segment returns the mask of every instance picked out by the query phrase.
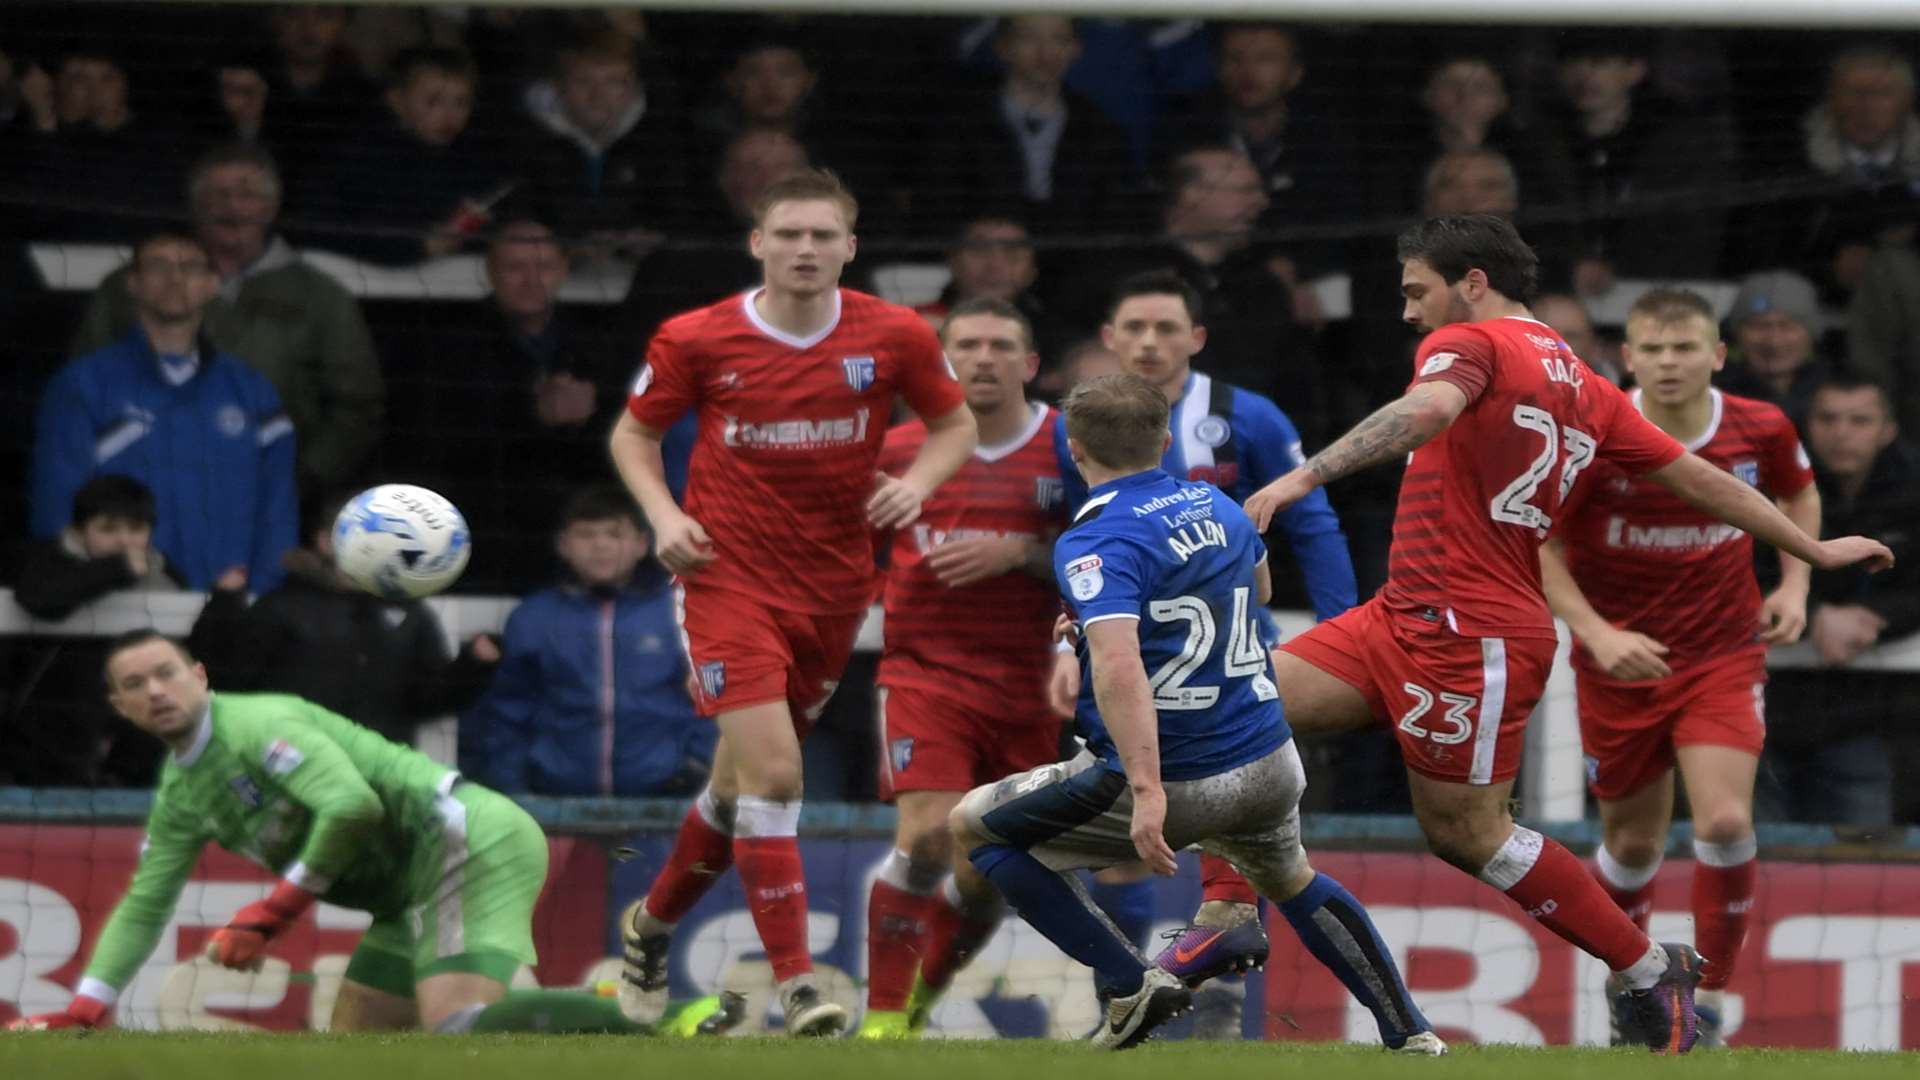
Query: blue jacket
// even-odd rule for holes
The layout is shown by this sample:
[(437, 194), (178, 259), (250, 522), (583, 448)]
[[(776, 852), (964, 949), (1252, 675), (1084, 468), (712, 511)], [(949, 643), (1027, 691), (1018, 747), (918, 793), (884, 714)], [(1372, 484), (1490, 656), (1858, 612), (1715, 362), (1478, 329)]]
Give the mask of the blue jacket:
[(298, 544), (294, 430), (271, 383), (242, 361), (200, 340), (198, 371), (177, 387), (163, 377), (160, 360), (138, 327), (128, 337), (68, 363), (50, 381), (38, 406), (30, 529), (37, 538), (53, 538), (71, 521), (73, 496), (89, 478), (115, 472), (139, 480), (153, 492), (156, 508), (154, 544), (183, 575), (189, 588), (204, 591), (230, 566), (246, 566), (252, 591), (265, 594), (282, 582), (281, 555)]
[[(1177, 479), (1213, 483), (1242, 505), (1251, 494), (1304, 462), (1299, 434), (1287, 416), (1270, 399), (1192, 371), (1171, 410), (1172, 441), (1162, 460), (1162, 468)], [(1325, 621), (1356, 605), (1357, 583), (1346, 539), (1323, 489), (1318, 489), (1275, 517), (1274, 523), (1286, 533), (1318, 618)], [(1063, 415), (1056, 443), (1070, 509), (1076, 513), (1088, 496), (1086, 485), (1067, 454)]]
[(530, 594), (511, 614), (505, 628), (501, 660), (489, 690), (461, 720), (462, 771), (480, 783), (504, 793), (642, 796), (689, 785), (711, 760), (718, 727), (696, 715), (686, 689), (687, 670), (675, 617), (673, 592), (658, 575), (616, 592), (591, 592), (571, 585)]

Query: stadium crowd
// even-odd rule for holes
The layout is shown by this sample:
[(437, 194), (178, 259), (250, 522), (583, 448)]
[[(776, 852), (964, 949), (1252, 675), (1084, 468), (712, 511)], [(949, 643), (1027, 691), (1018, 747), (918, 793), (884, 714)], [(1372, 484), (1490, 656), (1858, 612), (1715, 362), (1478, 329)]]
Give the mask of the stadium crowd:
[[(1207, 334), (1194, 369), (1277, 402), (1310, 452), (1403, 389), (1416, 338), (1400, 321), (1393, 233), (1419, 215), (1508, 214), (1544, 256), (1548, 292), (1534, 308), (1597, 371), (1616, 380), (1622, 283), (1726, 281), (1729, 361), (1715, 385), (1784, 408), (1810, 454), (1832, 534), (1865, 532), (1893, 545), (1903, 561), (1891, 574), (1815, 574), (1807, 634), (1821, 666), (1773, 673), (1762, 814), (1866, 826), (1920, 820), (1920, 799), (1898, 773), (1920, 767), (1920, 675), (1849, 668), (1872, 646), (1920, 631), (1920, 457), (1900, 436), (1920, 431), (1920, 141), (1909, 35), (1859, 43), (1816, 35), (1292, 28), (1283, 24), (654, 14), (482, 8), (17, 5), (0, 19), (0, 351), (0, 519), (16, 523), (4, 579), (35, 618), (57, 619), (115, 589), (183, 588), (212, 594), (193, 639), (222, 686), (295, 691), (397, 737), (425, 718), (459, 711), (467, 772), (505, 792), (683, 795), (698, 788), (713, 736), (687, 703), (671, 604), (641, 516), (614, 489), (604, 443), (650, 332), (664, 317), (752, 286), (761, 272), (742, 243), (758, 193), (800, 166), (832, 167), (862, 198), (857, 287), (897, 292), (900, 265), (938, 270), (939, 294), (912, 297), (929, 321), (982, 296), (1011, 301), (1033, 322), (1045, 398), (1120, 362), (1099, 343), (1113, 285), (1141, 271), (1172, 270), (1198, 291)], [(472, 524), (475, 556), (459, 591), (528, 596), (499, 639), (483, 634), (450, 656), (430, 610), (355, 593), (331, 570), (326, 527), (345, 493), (382, 479), (421, 483), (450, 497)], [(0, 728), (18, 752), (0, 760), (0, 782), (52, 785), (150, 784), (160, 747), (112, 722), (93, 685), (99, 658), (70, 638), (0, 640)], [(871, 658), (859, 660), (807, 746), (810, 794), (874, 797)], [(1404, 812), (1407, 793), (1389, 742), (1370, 733), (1323, 748), (1309, 807)], [(472, 254), (488, 283), (484, 300), (358, 298), (306, 253), (345, 255), (374, 274)], [(1383, 581), (1397, 479), (1378, 469), (1330, 489), (1363, 600)], [(133, 258), (83, 293), (64, 286), (71, 251), (133, 244)], [(1286, 542), (1275, 544), (1275, 607), (1314, 608)], [(570, 277), (626, 285), (586, 303), (562, 299)], [(690, 420), (668, 438), (670, 478), (683, 483)], [(599, 743), (601, 702), (615, 702), (617, 738)], [(617, 665), (593, 653), (632, 643)]]

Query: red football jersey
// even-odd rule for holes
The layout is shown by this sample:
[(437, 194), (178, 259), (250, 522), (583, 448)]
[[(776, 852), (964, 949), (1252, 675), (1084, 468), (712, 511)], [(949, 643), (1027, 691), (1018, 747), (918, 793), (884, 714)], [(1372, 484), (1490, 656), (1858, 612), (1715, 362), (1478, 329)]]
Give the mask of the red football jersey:
[[(921, 518), (893, 534), (884, 588), (884, 648), (877, 683), (961, 695), (976, 701), (1005, 702), (1008, 721), (1034, 720), (1057, 723), (1048, 712), (1044, 694), (1052, 665), (1051, 628), (1062, 607), (1056, 585), (1017, 571), (957, 589), (941, 584), (924, 562), (927, 553), (951, 539), (1012, 535), (1049, 540), (1067, 525), (1065, 493), (1054, 445), (1055, 411), (1035, 403), (1031, 422), (1016, 438), (1000, 446), (978, 448), (966, 464), (924, 503)], [(915, 421), (889, 431), (881, 457), (881, 469), (896, 476), (908, 466), (926, 438), (925, 426)]]
[(665, 431), (689, 409), (697, 409), (698, 435), (690, 459), (684, 510), (711, 536), (717, 557), (696, 578), (704, 585), (745, 593), (784, 610), (813, 614), (845, 614), (865, 607), (874, 574), (872, 542), (864, 506), (874, 490), (876, 462), (897, 395), (921, 416), (945, 416), (965, 401), (931, 328), (913, 311), (853, 290), (839, 289), (835, 316), (826, 328), (803, 340), (767, 324), (752, 304), (758, 289), (675, 317), (657, 330), (627, 406), (632, 416), (654, 430)]
[(1474, 637), (1555, 637), (1554, 625), (1541, 588), (1537, 550), (1584, 470), (1597, 459), (1613, 462), (1634, 476), (1658, 469), (1681, 456), (1684, 448), (1641, 416), (1623, 392), (1585, 367), (1551, 328), (1531, 318), (1514, 317), (1445, 326), (1426, 337), (1416, 354), (1414, 384), (1444, 380), (1466, 394), (1469, 404), (1446, 430), (1413, 452), (1402, 483), (1383, 601), (1395, 608), (1441, 612), (1456, 633)]
[[(1753, 571), (1753, 541), (1749, 535), (1696, 509), (1660, 485), (1633, 476), (1609, 463), (1595, 465), (1570, 515), (1559, 525), (1572, 575), (1596, 611), (1616, 625), (1647, 634), (1670, 648), (1665, 662), (1676, 672), (1745, 651), (1763, 651), (1756, 637), (1761, 599)], [(1711, 390), (1713, 411), (1706, 431), (1686, 448), (1775, 498), (1793, 497), (1814, 481), (1811, 468), (1791, 421), (1774, 405)], [(1585, 649), (1577, 649), (1574, 662), (1583, 678), (1606, 678)], [(1638, 408), (1641, 393), (1635, 390), (1631, 400)]]

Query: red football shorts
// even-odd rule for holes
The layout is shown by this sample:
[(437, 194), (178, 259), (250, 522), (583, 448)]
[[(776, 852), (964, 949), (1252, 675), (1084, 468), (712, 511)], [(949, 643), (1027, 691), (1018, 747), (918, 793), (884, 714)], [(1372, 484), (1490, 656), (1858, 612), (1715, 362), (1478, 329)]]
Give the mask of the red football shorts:
[(1375, 598), (1282, 644), (1280, 648), (1347, 683), (1363, 694), (1376, 718), (1393, 725), (1406, 765), (1412, 770), (1438, 780), (1483, 785), (1509, 781), (1517, 775), (1523, 751), (1525, 725), (1545, 688), (1557, 643), (1552, 639), (1465, 638), (1448, 628), (1443, 613), (1394, 611)]
[(1035, 702), (1025, 715), (1011, 715), (1009, 709), (983, 709), (950, 693), (943, 694), (906, 686), (881, 686), (878, 693), (881, 746), (880, 794), (889, 803), (900, 793), (914, 791), (948, 791), (958, 793), (1060, 760), (1062, 722), (1048, 714), (1044, 703)]
[(1675, 765), (1675, 747), (1700, 744), (1729, 747), (1759, 756), (1764, 742), (1765, 655), (1755, 652), (1714, 661), (1654, 682), (1620, 683), (1584, 677), (1576, 679), (1581, 736), (1589, 787), (1597, 799), (1619, 800), (1655, 781)]
[(797, 732), (803, 737), (830, 698), (849, 661), (865, 612), (819, 615), (772, 608), (751, 597), (725, 589), (689, 587), (683, 582), (676, 585), (676, 611), (691, 668), (694, 705), (704, 718), (777, 700), (788, 703)]

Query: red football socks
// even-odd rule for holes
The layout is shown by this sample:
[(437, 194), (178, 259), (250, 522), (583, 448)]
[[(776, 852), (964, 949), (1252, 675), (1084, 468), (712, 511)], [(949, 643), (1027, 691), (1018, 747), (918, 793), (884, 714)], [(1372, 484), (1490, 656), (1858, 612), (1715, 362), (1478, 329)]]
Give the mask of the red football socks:
[(904, 1009), (914, 972), (926, 950), (930, 910), (934, 905), (946, 906), (935, 897), (915, 894), (876, 878), (871, 889), (868, 906), (868, 971), (867, 1008), (872, 1011), (896, 1011)]
[(1648, 930), (1659, 860), (1646, 867), (1629, 867), (1617, 861), (1603, 845), (1595, 853), (1594, 873), (1596, 877), (1611, 899), (1635, 924), (1644, 934)]
[(812, 971), (812, 961), (807, 942), (807, 910), (802, 866), (796, 837), (790, 836), (738, 837), (733, 840), (735, 858), (744, 886), (750, 912), (778, 983)]
[(1623, 971), (1648, 957), (1650, 940), (1617, 905), (1576, 857), (1558, 843), (1524, 827), (1516, 826), (1511, 836), (1478, 876), (1501, 890), (1552, 932), (1606, 963), (1611, 970)]
[(996, 907), (992, 915), (986, 918), (969, 917), (945, 897), (935, 896), (927, 909), (926, 947), (920, 971), (921, 981), (933, 990), (943, 990), (950, 985), (954, 976), (991, 937), (1001, 920), (1001, 908)]
[(1257, 903), (1257, 894), (1250, 882), (1239, 873), (1228, 860), (1215, 855), (1202, 853), (1200, 867), (1203, 889), (1202, 902), (1225, 902), (1252, 905)]
[(1692, 905), (1695, 921), (1695, 946), (1705, 960), (1700, 987), (1709, 990), (1724, 989), (1732, 975), (1737, 958), (1744, 943), (1755, 892), (1757, 873), (1753, 839), (1740, 843), (1716, 845), (1695, 841), (1696, 861), (1692, 885)]
[(667, 862), (647, 893), (645, 912), (662, 922), (677, 923), (705, 894), (733, 862), (733, 837), (715, 829), (702, 815), (697, 805), (687, 812)]

